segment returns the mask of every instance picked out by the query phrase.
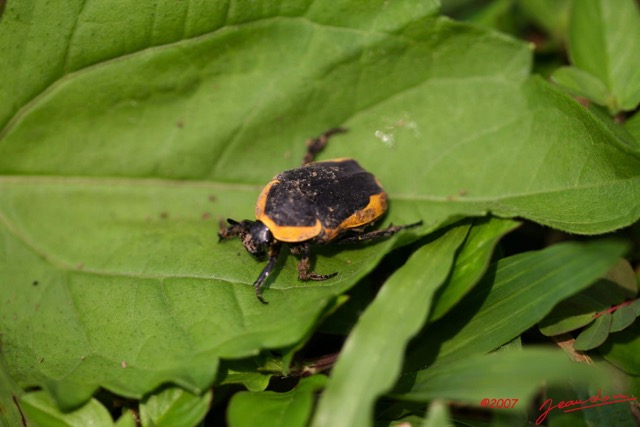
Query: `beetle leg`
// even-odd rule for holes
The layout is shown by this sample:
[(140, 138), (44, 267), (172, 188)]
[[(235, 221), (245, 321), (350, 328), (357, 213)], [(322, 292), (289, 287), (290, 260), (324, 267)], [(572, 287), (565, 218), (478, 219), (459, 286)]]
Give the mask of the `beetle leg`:
[(316, 138), (313, 138), (306, 141), (307, 151), (303, 159), (302, 165), (305, 165), (314, 161), (316, 155), (324, 148), (328, 141), (330, 137), (336, 134), (348, 132), (345, 128), (332, 128), (322, 134)]
[(373, 231), (365, 233), (358, 234), (353, 236), (343, 237), (338, 239), (338, 243), (342, 244), (358, 242), (380, 238), (389, 237), (402, 230), (415, 227), (422, 225), (423, 221), (420, 221), (415, 223), (406, 225), (396, 226), (391, 225), (385, 229)]
[(291, 252), (297, 255), (301, 255), (301, 259), (298, 265), (298, 275), (300, 280), (305, 281), (323, 281), (334, 277), (338, 274), (337, 272), (325, 275), (318, 274), (314, 272), (308, 271), (311, 269), (310, 258), (310, 247), (308, 243), (305, 243), (291, 248)]
[(269, 254), (269, 259), (266, 265), (254, 283), (255, 292), (257, 297), (260, 302), (264, 304), (268, 304), (268, 302), (263, 299), (262, 294), (261, 287), (264, 282), (273, 270), (277, 263), (279, 257), (281, 246), (280, 244), (275, 244), (270, 247)]

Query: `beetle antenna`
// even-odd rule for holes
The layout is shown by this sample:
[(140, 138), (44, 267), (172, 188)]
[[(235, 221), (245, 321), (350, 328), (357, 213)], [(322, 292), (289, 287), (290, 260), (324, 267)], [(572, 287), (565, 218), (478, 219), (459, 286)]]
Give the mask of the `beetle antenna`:
[(224, 221), (220, 220), (220, 228), (218, 232), (219, 242), (233, 237), (239, 236), (241, 232), (245, 230), (246, 227), (245, 222), (251, 222), (247, 220), (240, 222), (236, 221), (232, 219), (227, 219), (227, 223), (231, 225), (225, 226)]

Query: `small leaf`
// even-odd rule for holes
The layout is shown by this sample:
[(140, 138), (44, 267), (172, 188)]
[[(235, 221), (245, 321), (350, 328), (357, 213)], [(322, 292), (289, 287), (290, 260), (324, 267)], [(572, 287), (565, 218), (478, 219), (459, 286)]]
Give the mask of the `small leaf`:
[(293, 390), (283, 393), (278, 393), (270, 391), (260, 392), (239, 392), (234, 394), (230, 402), (227, 413), (227, 421), (231, 427), (251, 427), (255, 426), (274, 427), (305, 427), (313, 409), (314, 398), (318, 391), (324, 387), (327, 378), (321, 374), (303, 378)]
[(193, 426), (198, 424), (204, 417), (208, 410), (212, 397), (211, 389), (200, 396), (196, 395), (177, 387), (169, 387), (151, 395), (143, 400), (140, 405), (140, 419), (143, 427), (170, 427), (178, 425)]
[(596, 314), (618, 305), (637, 294), (637, 289), (634, 272), (628, 261), (622, 257), (602, 278), (588, 288), (558, 304), (539, 324), (540, 331), (547, 336), (551, 336), (569, 332), (587, 325), (593, 321)]
[(250, 391), (262, 391), (266, 389), (272, 376), (272, 372), (283, 372), (283, 366), (275, 366), (275, 369), (271, 369), (274, 361), (268, 355), (263, 354), (248, 359), (225, 361), (222, 362), (218, 381), (219, 385), (234, 384), (241, 384)]
[(547, 336), (553, 336), (569, 332), (583, 327), (594, 321), (594, 316), (597, 312), (608, 309), (609, 305), (601, 303), (590, 298), (585, 293), (579, 293), (556, 305), (553, 309), (538, 325), (541, 333)]
[(626, 305), (620, 307), (612, 313), (612, 319), (610, 327), (610, 332), (618, 332), (626, 328), (634, 322), (637, 317), (630, 305)]
[(81, 407), (69, 412), (61, 412), (55, 403), (45, 391), (37, 391), (23, 395), (20, 400), (22, 409), (29, 422), (39, 426), (72, 427), (84, 427), (88, 426), (103, 427), (109, 427), (113, 426), (113, 421), (108, 411), (100, 402), (95, 399), (91, 399)]
[(268, 386), (271, 375), (267, 375), (257, 372), (228, 372), (225, 378), (221, 385), (236, 383), (241, 384), (249, 390), (256, 392), (265, 390)]
[(607, 105), (609, 96), (606, 86), (597, 78), (585, 71), (575, 67), (561, 67), (554, 72), (552, 76), (552, 80), (566, 89), (573, 94), (590, 100), (601, 105)]
[(133, 411), (129, 409), (124, 411), (116, 421), (113, 427), (140, 427), (136, 422), (137, 416), (132, 412)]
[(424, 420), (422, 427), (448, 427), (453, 426), (450, 420), (450, 413), (447, 405), (445, 401), (437, 399), (430, 403), (428, 409), (427, 416)]
[[(587, 325), (593, 321), (597, 313), (609, 310), (613, 306), (617, 306), (630, 297), (631, 292), (620, 284), (608, 279), (600, 279), (588, 288), (556, 305), (549, 315), (540, 322), (540, 331), (547, 336), (557, 335), (569, 332)], [(603, 277), (610, 277), (615, 279), (613, 271), (620, 267), (620, 261)]]
[(600, 316), (584, 330), (579, 334), (575, 341), (574, 346), (576, 350), (583, 351), (589, 350), (597, 347), (604, 343), (608, 336), (611, 328), (612, 316), (610, 313), (605, 313)]
[(569, 53), (572, 64), (596, 77), (607, 87), (607, 91), (613, 95), (613, 99), (607, 104), (614, 113), (620, 110), (633, 110), (640, 101), (640, 54), (640, 11), (635, 0), (621, 0), (614, 2), (607, 0), (582, 0), (574, 3), (569, 28)]

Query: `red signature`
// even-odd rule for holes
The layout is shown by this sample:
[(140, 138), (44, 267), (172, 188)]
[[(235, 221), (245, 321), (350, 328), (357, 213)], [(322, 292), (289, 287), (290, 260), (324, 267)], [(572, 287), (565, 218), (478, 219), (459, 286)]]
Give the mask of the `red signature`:
[(536, 425), (541, 424), (552, 410), (559, 409), (563, 409), (565, 413), (606, 405), (631, 401), (637, 401), (637, 397), (632, 397), (622, 394), (618, 394), (610, 396), (606, 395), (602, 395), (602, 391), (599, 389), (597, 395), (588, 398), (584, 400), (573, 400), (561, 401), (554, 406), (552, 398), (545, 400), (539, 409), (541, 412), (540, 416), (536, 419)]

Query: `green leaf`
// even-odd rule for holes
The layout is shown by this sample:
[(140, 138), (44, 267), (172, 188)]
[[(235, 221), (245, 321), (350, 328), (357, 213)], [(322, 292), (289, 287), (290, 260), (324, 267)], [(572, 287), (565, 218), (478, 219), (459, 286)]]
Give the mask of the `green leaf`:
[[(451, 10), (452, 2), (444, 2), (442, 13), (448, 16), (455, 16), (457, 20), (462, 20), (476, 25), (488, 27), (505, 32), (509, 32), (513, 26), (513, 22), (510, 22), (508, 13), (513, 5), (513, 0), (499, 0), (477, 6), (470, 2), (462, 7), (454, 4)], [(458, 6), (459, 11), (454, 10)]]
[(409, 393), (401, 395), (403, 399), (426, 401), (434, 399), (443, 399), (454, 400), (465, 404), (490, 409), (490, 399), (518, 399), (518, 401), (505, 402), (501, 409), (526, 410), (531, 398), (545, 385), (568, 384), (578, 382), (584, 385), (593, 384), (604, 386), (612, 380), (605, 371), (573, 362), (561, 351), (538, 348), (531, 348), (521, 351), (510, 351), (498, 352), (486, 355), (476, 355), (441, 366), (429, 375), (420, 379)]
[[(590, 113), (539, 78), (530, 78), (531, 52), (527, 45), (496, 33), (435, 17), (437, 2), (420, 2), (410, 7), (401, 2), (344, 0), (331, 4), (270, 1), (198, 4), (161, 0), (152, 4), (129, 0), (107, 5), (76, 0), (54, 12), (46, 1), (9, 2), (0, 23), (0, 98), (11, 101), (0, 105), (0, 265), (0, 324), (9, 372), (22, 387), (45, 387), (64, 409), (79, 405), (100, 387), (126, 397), (140, 398), (165, 383), (173, 383), (199, 395), (216, 380), (219, 359), (243, 359), (269, 348), (291, 348), (308, 336), (327, 304), (368, 274), (391, 248), (466, 216), (495, 215), (526, 218), (576, 233), (593, 234), (617, 229), (638, 220), (640, 154)], [(283, 260), (264, 291), (270, 306), (257, 304), (251, 285), (262, 267), (246, 254), (238, 241), (216, 244), (217, 218), (251, 218), (259, 190), (274, 174), (299, 164), (306, 139), (338, 124), (351, 130), (333, 141), (321, 158), (353, 156), (375, 173), (388, 191), (392, 206), (385, 222), (404, 223), (424, 219), (425, 227), (366, 247), (319, 249), (315, 267), (320, 273), (338, 271), (340, 276), (321, 284), (299, 283), (294, 256)]]
[(635, 298), (638, 294), (638, 284), (635, 271), (627, 259), (621, 258), (617, 264), (613, 268), (609, 270), (605, 276), (606, 279), (618, 285), (618, 288), (614, 288), (610, 290), (618, 294), (622, 293), (622, 298), (626, 299)]
[(6, 361), (0, 347), (0, 425), (9, 427), (21, 425), (23, 422), (19, 406), (19, 399), (23, 392), (9, 375)]
[(606, 310), (609, 306), (591, 298), (587, 295), (590, 288), (571, 297), (555, 306), (551, 312), (538, 325), (541, 333), (547, 336), (552, 336), (570, 332), (583, 327), (594, 321), (594, 316), (598, 311)]
[(220, 385), (231, 384), (241, 384), (250, 391), (262, 391), (266, 389), (273, 374), (263, 372), (264, 365), (271, 362), (262, 357), (252, 358), (246, 360), (232, 361), (224, 363), (221, 367), (223, 373), (220, 380)]
[(593, 321), (597, 313), (609, 310), (611, 307), (620, 305), (637, 294), (637, 289), (634, 272), (628, 261), (621, 259), (605, 274), (603, 279), (598, 281), (590, 287), (558, 304), (539, 324), (540, 331), (547, 336), (563, 334), (585, 326)]
[[(540, 251), (520, 254), (498, 261), (480, 283), (450, 312), (438, 321), (429, 325), (414, 342), (408, 353), (405, 369), (409, 372), (417, 372), (418, 378), (426, 376), (441, 364), (465, 358), (471, 355), (487, 353), (518, 336), (544, 318), (554, 305), (588, 286), (610, 268), (625, 251), (625, 245), (619, 242), (603, 240), (586, 243), (567, 242), (554, 245)], [(411, 375), (407, 374), (399, 385), (398, 390), (409, 390), (411, 386)]]
[(552, 78), (553, 81), (567, 89), (570, 93), (587, 99), (601, 105), (608, 105), (610, 96), (604, 83), (594, 76), (584, 70), (574, 67), (562, 67), (553, 72)]
[(588, 288), (558, 304), (540, 323), (540, 330), (544, 335), (551, 336), (569, 332), (584, 326), (592, 322), (595, 318), (596, 314), (607, 310), (612, 306), (619, 304), (625, 300), (624, 289), (612, 282), (607, 280), (599, 280)]
[(610, 335), (606, 342), (597, 349), (602, 354), (605, 359), (631, 375), (640, 376), (640, 363), (638, 360), (638, 354), (640, 354), (640, 322), (636, 321), (632, 326), (614, 334)]
[(447, 405), (444, 401), (440, 400), (434, 400), (429, 406), (427, 416), (424, 420), (422, 427), (447, 427), (452, 426), (450, 419), (450, 415), (449, 410)]
[(634, 313), (636, 316), (640, 316), (640, 299), (635, 299), (630, 305), (630, 309), (631, 307), (634, 312)]
[(371, 425), (375, 399), (391, 388), (399, 373), (403, 354), (408, 341), (416, 334), (427, 319), (433, 294), (446, 278), (453, 263), (456, 252), (467, 236), (470, 226), (462, 224), (452, 228), (415, 252), (400, 271), (396, 272), (383, 286), (373, 302), (363, 314), (349, 336), (332, 371), (331, 380), (319, 402), (312, 426), (354, 425)]
[(612, 111), (633, 110), (640, 102), (640, 45), (640, 11), (635, 0), (622, 0), (615, 2), (604, 0), (584, 0), (574, 3), (569, 28), (569, 54), (573, 65), (596, 77), (606, 86), (608, 92), (614, 97), (606, 104)]
[(624, 124), (624, 128), (633, 136), (638, 147), (640, 147), (640, 113), (636, 113), (627, 120)]
[(161, 427), (165, 426), (169, 427), (178, 425), (189, 426), (195, 426), (203, 419), (208, 410), (212, 397), (211, 389), (200, 396), (192, 394), (180, 388), (174, 387), (161, 390), (144, 399), (140, 406), (140, 418), (142, 426), (146, 426)]
[(572, 4), (571, 0), (522, 0), (516, 3), (521, 8), (522, 8), (529, 18), (531, 18), (535, 24), (543, 29), (555, 39), (561, 41), (565, 38), (568, 25), (570, 9)]
[(618, 332), (626, 328), (632, 324), (637, 317), (633, 310), (630, 306), (622, 306), (613, 312), (611, 324), (610, 328), (610, 332)]
[(605, 313), (599, 317), (579, 334), (575, 341), (574, 346), (576, 350), (583, 351), (590, 350), (599, 346), (607, 339), (611, 327), (612, 315), (609, 313)]
[(138, 424), (136, 424), (137, 414), (134, 414), (130, 409), (124, 411), (116, 421), (113, 427), (138, 427)]
[(493, 218), (482, 220), (476, 220), (470, 230), (468, 235), (457, 256), (451, 273), (444, 285), (439, 288), (436, 292), (432, 309), (430, 313), (430, 321), (435, 321), (445, 314), (475, 285), (487, 268), (492, 256), (494, 247), (502, 236), (516, 228), (520, 224), (513, 221)]
[(326, 382), (326, 377), (322, 375), (315, 375), (301, 380), (294, 390), (283, 393), (278, 393), (270, 391), (260, 392), (241, 392), (234, 394), (228, 407), (227, 420), (231, 427), (249, 427), (258, 425), (268, 427), (305, 427), (312, 411), (314, 398), (318, 391), (323, 388)]
[(84, 427), (89, 426), (104, 427), (113, 426), (113, 421), (108, 411), (100, 402), (95, 399), (89, 400), (85, 405), (70, 412), (61, 412), (57, 405), (45, 391), (37, 391), (23, 395), (20, 400), (21, 407), (30, 425), (46, 427)]

